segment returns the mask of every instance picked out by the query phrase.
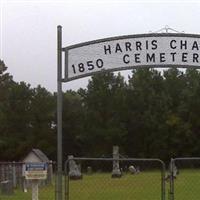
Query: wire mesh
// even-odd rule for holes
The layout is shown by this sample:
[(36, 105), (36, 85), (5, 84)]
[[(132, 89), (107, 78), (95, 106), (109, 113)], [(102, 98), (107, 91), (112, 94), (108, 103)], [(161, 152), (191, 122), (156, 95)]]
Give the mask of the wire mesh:
[[(164, 180), (165, 174), (165, 167), (163, 162), (157, 159), (120, 159), (116, 160), (112, 159), (102, 159), (80, 158), (75, 158), (67, 161), (65, 167), (66, 172), (65, 189), (66, 187), (65, 198), (67, 200), (113, 200), (111, 199), (120, 200), (130, 200), (134, 199), (141, 200), (164, 200), (165, 196), (165, 184)], [(70, 166), (70, 161), (74, 161), (74, 165)], [(75, 171), (81, 172), (76, 174)], [(118, 164), (117, 166), (116, 161)]]
[(25, 178), (24, 171), (24, 167), (25, 163), (19, 162), (0, 162), (0, 200), (54, 200), (55, 198), (55, 173), (54, 175), (55, 163), (51, 162), (46, 164), (48, 165), (47, 172), (47, 178), (44, 180), (39, 180), (35, 181), (31, 180), (26, 180)]
[(177, 159), (172, 159), (171, 164), (171, 200), (189, 200), (187, 199), (194, 200), (199, 200), (200, 198), (200, 158), (175, 158)]

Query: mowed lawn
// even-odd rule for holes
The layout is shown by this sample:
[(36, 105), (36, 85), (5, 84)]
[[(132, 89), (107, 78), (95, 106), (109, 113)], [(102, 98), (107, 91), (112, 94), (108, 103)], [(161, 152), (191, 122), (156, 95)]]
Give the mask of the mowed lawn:
[[(31, 189), (28, 189), (28, 192), (26, 193), (23, 192), (22, 189), (17, 189), (15, 190), (13, 195), (6, 196), (4, 195), (0, 195), (0, 200), (32, 200), (32, 196)], [(44, 186), (46, 187), (41, 187), (39, 190), (39, 200), (55, 200), (55, 185), (53, 184), (54, 185)]]
[(174, 182), (174, 192), (175, 200), (200, 200), (200, 170), (180, 170), (180, 174), (178, 175), (176, 180)]
[[(159, 171), (152, 171), (150, 172), (142, 172), (136, 175), (132, 175), (128, 173), (123, 175), (121, 178), (111, 178), (111, 173), (95, 173), (91, 175), (83, 175), (83, 180), (69, 180), (69, 200), (161, 200), (161, 175)], [(181, 170), (180, 173), (175, 181), (175, 200), (200, 200), (200, 170)], [(51, 185), (40, 188), (39, 196), (39, 200), (55, 200), (55, 185)], [(4, 196), (0, 195), (0, 200), (31, 200), (31, 190), (28, 191), (28, 193), (23, 193), (20, 189), (16, 190), (14, 195), (8, 196)], [(169, 182), (166, 182), (166, 200), (170, 199), (169, 198)]]
[(141, 200), (161, 200), (161, 173), (157, 172), (143, 172), (139, 174), (135, 175), (127, 174), (124, 175), (120, 178), (111, 178), (111, 174), (100, 174), (90, 175), (84, 176), (83, 180), (75, 181), (70, 181), (69, 188), (70, 193), (69, 194), (70, 200), (134, 200), (132, 199)]

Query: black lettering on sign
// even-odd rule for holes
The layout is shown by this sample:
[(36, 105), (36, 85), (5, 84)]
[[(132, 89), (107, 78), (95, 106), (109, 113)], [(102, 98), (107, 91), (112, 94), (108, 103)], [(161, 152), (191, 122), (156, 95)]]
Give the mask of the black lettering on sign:
[(80, 63), (78, 64), (79, 72), (84, 72), (85, 71), (84, 64), (82, 63)]
[(117, 53), (119, 52), (117, 51), (122, 52), (122, 50), (119, 43), (117, 43), (116, 46), (115, 53)]
[(130, 55), (126, 54), (123, 56), (123, 61), (125, 64), (129, 64), (130, 62), (129, 56)]
[(193, 62), (199, 63), (199, 59), (198, 61), (199, 55), (195, 53), (193, 55)]
[(192, 48), (192, 50), (199, 50), (198, 44), (197, 41), (194, 41)]
[(109, 44), (108, 46), (104, 45), (104, 54), (106, 55), (108, 54), (106, 53), (111, 54), (111, 46)]
[(149, 47), (149, 43), (147, 39), (146, 44), (146, 49), (147, 51)]
[(104, 64), (103, 60), (101, 59), (97, 59), (96, 64), (96, 65), (98, 68), (102, 68)]
[(131, 47), (131, 43), (129, 42), (125, 42), (125, 45), (126, 51), (132, 51)]
[(155, 53), (152, 53), (151, 56), (148, 52), (146, 56), (146, 60), (147, 64), (149, 62), (155, 62)]
[(151, 45), (152, 43), (152, 50), (153, 50), (157, 49), (158, 45), (157, 44), (157, 40), (152, 40)]
[(175, 58), (176, 52), (174, 52), (169, 54), (173, 55), (172, 56), (172, 61), (175, 62)]
[(160, 62), (165, 62), (166, 61), (165, 58), (165, 53), (160, 53)]
[(171, 40), (170, 43), (170, 48), (175, 49), (177, 48), (176, 44), (176, 40)]
[(187, 57), (188, 53), (182, 53), (182, 62), (187, 62)]
[(186, 41), (181, 40), (180, 43), (180, 49), (185, 49), (186, 51), (187, 47), (187, 41), (185, 40)]
[(93, 70), (94, 68), (94, 66), (93, 61), (87, 61), (88, 70)]
[(72, 65), (73, 73), (76, 74), (77, 72), (77, 71), (82, 73), (86, 71), (87, 73), (87, 70), (90, 71), (94, 70), (96, 68), (101, 68), (105, 65), (104, 64), (103, 60), (99, 58), (100, 59), (98, 59), (94, 61), (90, 61), (92, 60), (85, 62), (87, 63), (80, 63), (75, 66), (74, 64)]
[(73, 72), (75, 75), (76, 73), (76, 71), (74, 63), (72, 66)]
[(135, 58), (135, 63), (141, 63), (140, 58), (140, 54), (134, 54)]
[(142, 46), (141, 48), (142, 44), (140, 41), (136, 41), (136, 50), (142, 50)]

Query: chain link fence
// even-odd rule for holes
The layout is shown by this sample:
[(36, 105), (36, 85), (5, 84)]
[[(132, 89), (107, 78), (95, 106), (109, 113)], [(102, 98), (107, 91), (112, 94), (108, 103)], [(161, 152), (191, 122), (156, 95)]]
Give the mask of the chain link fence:
[[(63, 182), (64, 199), (67, 200), (129, 200), (163, 200), (167, 199), (174, 200), (200, 200), (200, 158), (179, 158), (171, 159), (171, 162), (169, 166), (169, 174), (166, 175), (165, 165), (160, 159), (139, 159), (125, 158), (121, 159), (105, 158), (76, 158), (72, 157), (66, 161)], [(23, 171), (25, 163), (19, 162), (0, 162), (0, 200), (33, 200), (37, 199), (32, 193), (33, 189), (36, 195), (38, 190), (38, 199), (40, 200), (52, 200), (56, 199), (56, 167), (55, 163), (48, 163), (48, 168), (47, 179), (34, 182), (30, 180), (26, 180)], [(168, 193), (164, 192), (167, 187)]]
[(113, 200), (111, 199), (120, 200), (165, 200), (165, 164), (161, 160), (157, 159), (133, 159), (129, 158), (125, 159), (101, 158), (71, 158), (66, 161), (65, 166), (65, 200)]
[(170, 200), (199, 200), (200, 198), (200, 160), (199, 156), (194, 158), (176, 158), (171, 160), (170, 169), (171, 173), (170, 188)]
[(25, 163), (21, 162), (0, 162), (0, 200), (36, 200), (40, 199), (41, 200), (54, 200), (55, 198), (55, 179), (56, 179), (54, 171), (55, 171), (55, 163), (53, 162), (46, 163), (47, 167), (47, 178), (44, 180), (26, 180), (25, 177)]

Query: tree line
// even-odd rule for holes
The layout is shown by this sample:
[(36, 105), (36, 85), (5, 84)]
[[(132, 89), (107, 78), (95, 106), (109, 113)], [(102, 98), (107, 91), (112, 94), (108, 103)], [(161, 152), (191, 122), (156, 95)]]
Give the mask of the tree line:
[[(168, 161), (171, 157), (192, 156), (199, 156), (200, 150), (200, 143), (199, 139), (200, 131), (200, 71), (191, 68), (181, 72), (178, 68), (172, 68), (162, 71), (147, 68), (141, 69), (133, 70), (127, 81), (120, 73), (103, 72), (92, 76), (85, 89), (81, 88), (77, 91), (70, 90), (63, 92), (63, 156), (66, 160), (68, 155), (91, 157), (112, 157), (112, 146), (117, 144), (120, 148), (120, 153), (126, 157), (135, 157), (158, 158)], [(33, 148), (38, 148), (45, 152), (52, 160), (56, 160), (56, 98), (57, 94), (50, 92), (40, 85), (35, 88), (31, 88), (31, 85), (24, 82), (15, 82), (12, 77), (7, 71), (7, 68), (3, 61), (0, 61), (0, 161), (17, 161), (21, 159)]]

